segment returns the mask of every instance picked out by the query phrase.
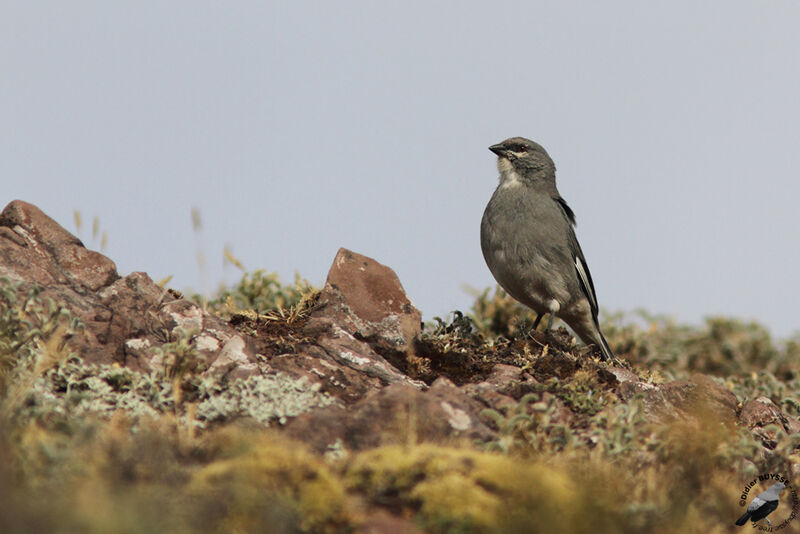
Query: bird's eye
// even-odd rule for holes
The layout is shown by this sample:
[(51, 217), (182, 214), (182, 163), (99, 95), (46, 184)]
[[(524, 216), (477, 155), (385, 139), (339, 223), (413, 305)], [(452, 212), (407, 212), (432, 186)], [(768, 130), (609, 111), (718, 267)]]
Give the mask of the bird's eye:
[(517, 149), (518, 152), (527, 152), (527, 147), (523, 145), (519, 145)]

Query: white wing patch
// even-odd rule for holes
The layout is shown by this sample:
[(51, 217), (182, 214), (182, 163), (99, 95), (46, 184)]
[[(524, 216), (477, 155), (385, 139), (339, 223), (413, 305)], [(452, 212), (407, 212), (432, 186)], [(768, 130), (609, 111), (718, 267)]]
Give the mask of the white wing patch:
[(576, 256), (574, 259), (575, 265), (583, 286), (585, 289), (590, 302), (591, 308), (596, 311), (598, 308), (597, 302), (585, 267), (583, 263), (580, 258)]

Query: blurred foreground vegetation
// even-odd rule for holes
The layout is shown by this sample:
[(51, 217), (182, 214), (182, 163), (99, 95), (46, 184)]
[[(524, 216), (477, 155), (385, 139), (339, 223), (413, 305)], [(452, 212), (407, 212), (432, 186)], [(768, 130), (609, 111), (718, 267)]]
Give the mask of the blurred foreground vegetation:
[[(613, 395), (597, 396), (597, 377), (578, 371), (568, 382), (523, 396), (517, 405), (484, 414), (500, 431), (501, 439), (488, 445), (457, 441), (448, 444), (394, 443), (359, 453), (337, 450), (321, 457), (262, 423), (277, 415), (246, 417), (228, 424), (199, 426), (187, 415), (198, 408), (171, 393), (175, 379), (195, 380), (193, 366), (179, 366), (153, 377), (148, 396), (160, 395), (161, 408), (135, 415), (123, 410), (69, 411), (95, 387), (97, 401), (130, 388), (122, 371), (104, 370), (102, 377), (73, 377), (80, 360), (60, 343), (68, 331), (82, 326), (50, 302), (41, 302), (34, 294), (22, 300), (5, 283), (0, 292), (0, 533), (230, 533), (355, 532), (361, 519), (376, 507), (414, 520), (424, 531), (433, 533), (636, 532), (728, 532), (741, 511), (738, 501), (742, 485), (760, 472), (791, 473), (800, 437), (774, 428), (775, 445), (767, 455), (749, 430), (719, 423), (712, 414), (696, 413), (690, 420), (658, 425), (648, 422), (637, 399), (625, 404)], [(654, 383), (705, 373), (734, 393), (740, 402), (766, 395), (792, 417), (800, 416), (800, 338), (776, 343), (761, 324), (711, 317), (701, 326), (678, 325), (668, 318), (641, 313), (605, 316), (603, 328), (614, 351), (632, 364), (634, 371)], [(534, 317), (499, 290), (478, 293), (472, 311), (426, 325), (425, 335), (452, 347), (468, 340), (491, 345), (526, 332)], [(296, 317), (313, 289), (300, 280), (286, 287), (273, 275), (257, 270), (204, 305), (224, 317), (236, 310), (249, 310), (279, 318)], [(77, 395), (74, 401), (54, 405), (35, 398), (42, 385), (57, 379), (73, 384), (63, 395)], [(578, 427), (565, 427), (556, 416), (558, 402), (580, 415)], [(187, 362), (186, 346), (176, 343), (162, 348), (177, 361)]]

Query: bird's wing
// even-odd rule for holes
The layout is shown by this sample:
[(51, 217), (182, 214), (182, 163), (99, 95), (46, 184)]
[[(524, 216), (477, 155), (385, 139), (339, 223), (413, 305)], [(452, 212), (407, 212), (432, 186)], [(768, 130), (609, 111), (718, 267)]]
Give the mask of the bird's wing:
[(773, 500), (769, 501), (765, 501), (757, 510), (753, 512), (751, 517), (753, 521), (757, 521), (766, 517), (776, 509), (778, 508), (779, 502), (778, 500)]
[(553, 199), (559, 203), (572, 226), (576, 226), (576, 222), (575, 215), (564, 199), (558, 196)]
[(582, 288), (588, 299), (594, 316), (598, 314), (599, 310), (590, 273), (581, 252), (575, 256), (575, 265)]
[(573, 260), (581, 287), (589, 302), (594, 317), (596, 318), (599, 312), (599, 308), (596, 297), (595, 290), (589, 269), (575, 234), (574, 229), (576, 222), (574, 213), (563, 198), (559, 196), (554, 198), (561, 208), (570, 223), (569, 228), (569, 239), (571, 247), (573, 251)]
[(751, 513), (757, 510), (762, 506), (768, 501), (766, 501), (759, 497), (755, 497), (746, 510)]

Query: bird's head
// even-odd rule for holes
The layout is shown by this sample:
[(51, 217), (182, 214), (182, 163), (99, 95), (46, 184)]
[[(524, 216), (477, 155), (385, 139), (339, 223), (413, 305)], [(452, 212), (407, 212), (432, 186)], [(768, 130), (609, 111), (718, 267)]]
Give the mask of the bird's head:
[(539, 175), (554, 176), (555, 168), (554, 162), (542, 146), (530, 140), (520, 137), (513, 137), (489, 147), (489, 150), (498, 155), (498, 165), (501, 175), (517, 174), (523, 178), (534, 178)]

